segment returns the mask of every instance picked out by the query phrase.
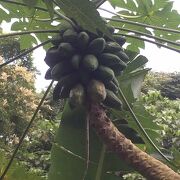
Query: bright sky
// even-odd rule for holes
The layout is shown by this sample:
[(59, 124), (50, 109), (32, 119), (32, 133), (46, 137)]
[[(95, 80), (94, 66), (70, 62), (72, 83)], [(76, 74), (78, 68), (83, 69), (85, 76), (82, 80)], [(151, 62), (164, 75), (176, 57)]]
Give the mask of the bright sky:
[[(158, 47), (154, 45), (149, 43), (146, 43), (146, 47), (144, 51), (143, 49), (141, 52), (141, 54), (147, 57), (149, 61), (146, 67), (152, 68), (153, 71), (174, 72), (180, 72), (180, 54), (170, 50), (163, 48), (156, 48)], [(45, 52), (42, 48), (37, 49), (39, 50), (35, 50), (33, 54), (34, 58), (34, 63), (37, 67), (38, 70), (40, 70), (41, 74), (40, 76), (37, 76), (36, 83), (36, 87), (38, 91), (39, 91), (47, 86), (51, 82), (49, 81), (44, 79), (44, 75), (48, 67), (44, 62)], [(174, 0), (174, 8), (178, 10), (180, 13), (180, 0)], [(102, 6), (106, 9), (108, 5), (108, 10), (112, 10), (113, 11), (109, 5), (105, 4)], [(3, 28), (4, 26), (7, 30), (10, 29), (10, 26), (5, 23), (4, 22)]]

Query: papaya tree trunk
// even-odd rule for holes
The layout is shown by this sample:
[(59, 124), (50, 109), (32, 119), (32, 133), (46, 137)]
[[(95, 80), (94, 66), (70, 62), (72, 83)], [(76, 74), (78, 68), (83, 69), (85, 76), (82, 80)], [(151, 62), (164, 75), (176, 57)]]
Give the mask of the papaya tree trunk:
[(113, 152), (117, 154), (120, 158), (126, 162), (131, 166), (137, 171), (145, 177), (150, 180), (180, 180), (180, 175), (175, 172), (166, 165), (154, 158), (138, 148), (117, 129), (112, 122), (107, 116), (105, 112), (104, 108), (99, 105), (95, 104), (92, 104), (90, 108), (90, 123), (91, 125), (95, 130), (99, 137), (100, 137), (107, 147), (109, 149)]

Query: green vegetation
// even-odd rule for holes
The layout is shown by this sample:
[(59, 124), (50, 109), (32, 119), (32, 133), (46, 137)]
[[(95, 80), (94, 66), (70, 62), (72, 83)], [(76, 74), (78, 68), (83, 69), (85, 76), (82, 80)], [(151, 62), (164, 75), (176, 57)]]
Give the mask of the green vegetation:
[[(14, 33), (0, 35), (1, 41), (0, 53), (4, 58), (0, 65), (0, 90), (1, 94), (0, 101), (0, 144), (1, 148), (0, 157), (5, 156), (0, 163), (0, 169), (1, 179), (24, 179), (24, 175), (28, 179), (71, 180), (75, 179), (98, 180), (109, 180), (138, 178), (137, 171), (149, 179), (162, 179), (165, 175), (170, 179), (179, 179), (177, 172), (180, 164), (179, 145), (179, 74), (161, 75), (162, 81), (158, 80), (159, 74), (151, 74), (147, 76), (141, 93), (142, 83), (149, 69), (145, 68), (147, 58), (139, 54), (141, 48), (145, 48), (145, 41), (179, 52), (179, 25), (180, 17), (177, 11), (173, 9), (173, 2), (161, 0), (153, 2), (149, 0), (143, 2), (138, 0), (125, 2), (126, 1), (108, 0), (114, 9), (111, 18), (102, 18), (97, 10), (104, 1), (74, 0), (58, 0), (48, 1), (34, 0), (30, 1), (24, 0), (17, 1), (13, 0), (0, 0), (0, 14), (2, 18), (0, 21), (12, 22), (11, 29)], [(45, 63), (50, 67), (45, 75), (45, 79), (52, 80), (46, 91), (39, 94), (35, 91), (34, 83), (36, 70), (33, 65), (31, 55), (34, 50), (42, 46), (46, 51)], [(59, 82), (50, 90), (54, 80)], [(158, 162), (154, 157), (159, 158)], [(104, 11), (109, 10), (100, 8)]]

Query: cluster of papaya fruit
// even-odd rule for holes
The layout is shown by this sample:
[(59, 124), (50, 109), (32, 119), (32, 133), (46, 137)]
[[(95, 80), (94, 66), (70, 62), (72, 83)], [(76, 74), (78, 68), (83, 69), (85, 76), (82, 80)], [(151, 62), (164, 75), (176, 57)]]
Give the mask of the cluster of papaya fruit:
[(84, 30), (77, 25), (77, 27), (73, 27), (69, 25), (67, 25), (60, 29), (60, 32), (57, 37), (52, 39), (52, 43), (54, 46), (49, 49), (46, 54), (45, 61), (49, 68), (46, 73), (45, 76), (46, 79), (52, 79), (58, 82), (55, 87), (53, 93), (53, 99), (55, 100), (67, 98), (71, 107), (74, 107), (85, 104), (85, 102), (90, 101), (97, 103), (102, 103), (107, 106), (114, 108), (121, 108), (122, 104), (120, 100), (117, 96), (118, 88), (119, 85), (116, 76), (122, 75), (123, 70), (127, 67), (126, 63), (129, 59), (125, 52), (123, 50), (122, 46), (125, 42), (124, 37), (118, 36), (114, 34), (114, 29), (112, 26), (108, 26), (108, 28), (111, 33), (114, 40), (113, 40), (106, 36), (101, 33), (97, 34), (92, 33), (88, 31)]

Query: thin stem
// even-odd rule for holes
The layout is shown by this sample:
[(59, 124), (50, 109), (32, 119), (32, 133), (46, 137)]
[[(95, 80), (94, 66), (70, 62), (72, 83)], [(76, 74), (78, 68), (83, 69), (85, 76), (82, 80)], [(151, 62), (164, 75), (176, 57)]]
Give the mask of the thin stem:
[[(27, 8), (27, 4), (13, 1), (9, 0), (0, 0), (2, 2), (9, 3), (17, 5), (26, 6)], [(36, 6), (34, 8), (39, 10), (47, 12), (47, 9)]]
[(96, 8), (98, 8), (107, 0), (99, 0), (96, 4)]
[(6, 65), (24, 56), (36, 49), (52, 41), (50, 40), (48, 40), (34, 47), (27, 50), (13, 58), (1, 64), (0, 65), (0, 69)]
[(137, 125), (145, 136), (149, 142), (158, 153), (170, 164), (174, 166), (174, 164), (161, 152), (151, 139), (147, 133), (144, 129), (143, 127), (136, 116), (129, 104), (120, 87), (119, 88), (119, 93), (122, 98), (122, 99), (127, 107), (132, 117), (136, 123)]
[(167, 28), (160, 27), (146, 24), (135, 22), (122, 19), (118, 18), (120, 19), (116, 18), (104, 18), (111, 21), (120, 22), (122, 22), (135, 25), (145, 27), (147, 27), (160, 30), (164, 31), (168, 31), (174, 33), (180, 33), (180, 31), (178, 30)]
[(88, 170), (89, 167), (90, 155), (89, 151), (90, 147), (90, 143), (89, 145), (90, 141), (89, 134), (90, 132), (89, 125), (90, 127), (89, 122), (89, 114), (87, 114), (86, 123), (86, 168), (84, 172), (83, 180), (85, 180)]
[(15, 150), (14, 151), (12, 156), (11, 157), (11, 158), (6, 167), (0, 178), (0, 180), (3, 180), (4, 176), (6, 175), (14, 159), (20, 147), (23, 142), (23, 141), (29, 130), (32, 124), (35, 119), (38, 112), (39, 112), (40, 108), (44, 101), (52, 86), (54, 81), (52, 80), (45, 93), (40, 102), (29, 123), (20, 139), (20, 140)]
[(133, 15), (135, 16), (129, 16), (117, 13), (113, 12), (103, 8), (99, 8), (97, 9), (102, 10), (111, 14), (121, 17), (129, 18), (133, 19), (141, 17), (139, 14), (139, 16)]
[[(76, 27), (76, 26), (73, 21), (58, 11), (54, 9), (55, 13), (61, 18), (65, 20), (71, 24), (75, 29)], [(54, 0), (53, 1), (53, 3), (57, 6), (59, 7), (58, 3)]]
[(180, 53), (180, 50), (176, 48), (171, 47), (158, 42), (153, 41), (148, 39), (133, 35), (118, 33), (115, 34), (120, 35), (132, 38), (138, 39), (144, 41), (151, 42), (149, 43), (155, 44), (162, 47), (175, 51), (179, 53)]
[(0, 39), (3, 38), (14, 36), (20, 35), (24, 35), (34, 33), (59, 33), (59, 30), (32, 30), (30, 31), (26, 31), (16, 32), (4, 34), (0, 35)]
[(45, 22), (54, 21), (59, 19), (60, 18), (56, 17), (52, 19), (48, 18), (50, 19), (44, 19), (34, 18), (35, 21)]
[(162, 38), (155, 36), (145, 33), (138, 31), (125, 28), (115, 27), (113, 28), (118, 29), (124, 31), (131, 32), (144, 36), (155, 39), (156, 40), (163, 41), (164, 42), (178, 46), (180, 46), (180, 43), (178, 43), (171, 41), (167, 39)]
[(101, 180), (102, 171), (104, 159), (106, 150), (105, 144), (103, 144), (102, 147), (101, 151), (100, 158), (98, 165), (97, 172), (96, 171), (96, 176), (95, 180)]

